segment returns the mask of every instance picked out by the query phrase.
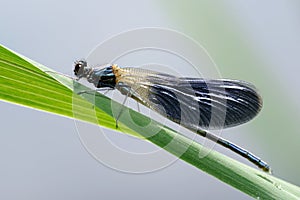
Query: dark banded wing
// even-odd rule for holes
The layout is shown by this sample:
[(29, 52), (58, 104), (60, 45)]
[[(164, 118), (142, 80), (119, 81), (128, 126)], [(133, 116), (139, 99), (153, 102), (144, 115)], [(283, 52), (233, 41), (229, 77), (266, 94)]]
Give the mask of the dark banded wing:
[(130, 93), (132, 97), (147, 106), (171, 120), (192, 130), (198, 130), (199, 128), (212, 129), (218, 129), (236, 126), (246, 122), (254, 118), (261, 109), (262, 105), (262, 100), (254, 86), (246, 82), (234, 80), (208, 80), (196, 78), (180, 78), (164, 74), (160, 74), (149, 71), (134, 70), (130, 72), (127, 67), (126, 75), (120, 79), (120, 84), (126, 85), (130, 87)]

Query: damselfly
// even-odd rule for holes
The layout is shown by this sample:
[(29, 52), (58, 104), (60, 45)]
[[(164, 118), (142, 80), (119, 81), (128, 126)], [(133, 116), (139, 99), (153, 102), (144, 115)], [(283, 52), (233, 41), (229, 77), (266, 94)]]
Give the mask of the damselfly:
[[(246, 150), (228, 141), (205, 130), (207, 128), (219, 129), (236, 126), (252, 119), (261, 110), (262, 104), (262, 98), (257, 92), (254, 86), (244, 81), (221, 79), (213, 80), (197, 78), (183, 78), (138, 68), (126, 67), (128, 68), (121, 68), (116, 65), (109, 65), (93, 68), (88, 66), (85, 60), (75, 62), (74, 72), (78, 79), (85, 78), (97, 88), (117, 89), (124, 95), (132, 98), (138, 102), (155, 111), (172, 121), (177, 123), (186, 128), (223, 146), (244, 157), (263, 170), (270, 173), (269, 165), (253, 154)], [(212, 119), (213, 109), (223, 115), (223, 120), (218, 121), (218, 115), (212, 124)], [(188, 120), (182, 120), (183, 115), (188, 116)]]

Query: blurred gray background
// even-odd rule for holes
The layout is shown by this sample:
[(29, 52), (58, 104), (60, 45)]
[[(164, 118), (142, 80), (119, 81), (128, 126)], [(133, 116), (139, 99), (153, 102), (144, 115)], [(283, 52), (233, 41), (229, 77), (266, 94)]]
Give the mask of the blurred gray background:
[[(254, 152), (270, 164), (276, 176), (300, 186), (300, 162), (298, 153), (300, 135), (298, 126), (300, 117), (299, 92), (300, 81), (299, 77), (300, 55), (300, 2), (295, 0), (281, 1), (211, 1), (145, 1), (63, 1), (51, 0), (40, 1), (36, 0), (20, 1), (1, 1), (0, 26), (0, 42), (7, 47), (55, 70), (71, 75), (73, 61), (84, 57), (99, 43), (115, 34), (134, 28), (147, 27), (158, 27), (175, 29), (192, 37), (205, 47), (216, 63), (224, 78), (240, 79), (254, 83), (264, 98), (264, 107), (260, 114), (250, 123), (224, 131), (224, 137)], [(92, 158), (83, 147), (76, 132), (73, 120), (6, 103), (0, 102), (1, 133), (0, 138), (0, 199), (154, 199), (250, 199), (250, 197), (210, 176), (181, 161), (157, 172), (138, 175), (121, 173), (104, 166)], [(217, 146), (215, 149), (248, 164), (248, 162)]]

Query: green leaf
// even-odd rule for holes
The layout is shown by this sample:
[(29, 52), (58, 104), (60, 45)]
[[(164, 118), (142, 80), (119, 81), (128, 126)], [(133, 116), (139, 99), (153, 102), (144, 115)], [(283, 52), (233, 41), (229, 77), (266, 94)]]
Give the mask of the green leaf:
[[(86, 122), (95, 124), (118, 131), (122, 128), (122, 131), (134, 136), (141, 137), (164, 149), (195, 167), (215, 177), (224, 182), (253, 197), (263, 199), (300, 199), (300, 188), (266, 173), (243, 164), (217, 152), (206, 149), (199, 144), (185, 137), (171, 129), (155, 121), (151, 123), (152, 128), (142, 129), (132, 125), (128, 119), (124, 118), (120, 119), (120, 128), (116, 129), (111, 107), (111, 103), (121, 108), (121, 105), (106, 97), (97, 92), (95, 95), (86, 94), (78, 95), (75, 90), (81, 91), (90, 89), (67, 77), (54, 72), (50, 69), (4, 47), (0, 45), (0, 99), (5, 101), (71, 118), (75, 118)], [(129, 108), (124, 109), (129, 109), (131, 116), (138, 125), (147, 125), (151, 119)], [(208, 154), (203, 158), (199, 157), (199, 152)], [(160, 131), (153, 136), (151, 130), (154, 129)], [(90, 115), (90, 107), (95, 111), (95, 115)]]

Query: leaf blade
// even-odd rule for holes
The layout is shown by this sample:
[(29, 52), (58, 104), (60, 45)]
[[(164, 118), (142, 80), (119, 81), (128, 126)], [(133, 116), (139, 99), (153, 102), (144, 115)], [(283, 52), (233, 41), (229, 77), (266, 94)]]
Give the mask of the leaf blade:
[[(0, 45), (0, 98), (1, 100), (37, 109), (67, 117), (72, 118), (74, 117), (73, 103), (74, 99), (80, 106), (75, 115), (77, 119), (91, 123), (96, 123), (107, 128), (116, 130), (111, 108), (110, 107), (112, 100), (98, 93), (95, 95), (95, 99), (91, 99), (91, 95), (82, 95), (83, 98), (72, 91), (76, 86), (83, 90), (87, 88), (68, 78), (55, 73), (45, 73), (45, 71), (53, 71), (39, 64)], [(204, 158), (199, 157), (200, 151), (210, 151), (198, 144), (168, 128), (156, 122), (152, 125), (159, 127), (160, 131), (156, 134), (152, 136), (150, 131), (141, 131), (131, 126), (125, 119), (122, 123), (122, 128), (128, 133), (138, 137), (143, 136), (149, 141), (164, 149), (197, 168), (202, 170), (224, 182), (254, 197), (264, 199), (298, 199), (300, 196), (300, 191), (299, 187), (286, 182), (263, 172), (240, 163), (219, 153), (212, 151)], [(132, 115), (136, 117), (140, 123), (146, 123), (149, 118), (131, 110)], [(96, 121), (94, 116), (90, 116), (87, 108), (95, 105), (96, 115)], [(181, 155), (182, 149), (187, 150)], [(173, 145), (169, 145), (172, 141)], [(114, 104), (120, 106), (122, 105)]]

